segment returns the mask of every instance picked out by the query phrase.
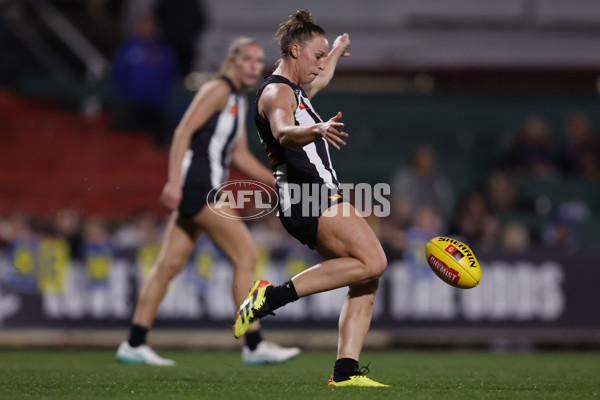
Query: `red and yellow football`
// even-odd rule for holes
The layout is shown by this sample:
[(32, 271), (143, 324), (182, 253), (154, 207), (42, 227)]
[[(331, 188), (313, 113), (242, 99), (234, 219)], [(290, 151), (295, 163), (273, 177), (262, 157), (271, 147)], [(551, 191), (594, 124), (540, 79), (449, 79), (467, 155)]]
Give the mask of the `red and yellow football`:
[(461, 242), (451, 238), (441, 236), (430, 239), (426, 247), (426, 255), (428, 264), (440, 279), (452, 286), (464, 289), (472, 288), (478, 285), (481, 279), (481, 271), (479, 263), (472, 251), (468, 246)]

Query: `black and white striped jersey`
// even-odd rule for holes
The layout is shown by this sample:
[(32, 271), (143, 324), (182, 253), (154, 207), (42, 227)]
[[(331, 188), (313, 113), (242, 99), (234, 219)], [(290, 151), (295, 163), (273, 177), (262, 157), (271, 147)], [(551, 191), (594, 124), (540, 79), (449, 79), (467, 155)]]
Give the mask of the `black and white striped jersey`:
[(211, 189), (221, 184), (228, 179), (232, 151), (242, 134), (244, 129), (246, 110), (246, 100), (245, 95), (240, 93), (229, 79), (224, 76), (220, 78), (227, 82), (231, 89), (225, 107), (211, 116), (207, 122), (194, 133), (191, 140), (189, 149), (185, 153), (182, 163), (182, 197), (179, 207), (179, 212), (183, 215), (191, 218), (201, 211), (207, 200), (207, 196)]
[(266, 149), (279, 189), (282, 211), (290, 205), (286, 204), (287, 183), (314, 183), (326, 185), (329, 189), (337, 190), (339, 186), (336, 174), (331, 161), (327, 142), (323, 137), (300, 148), (291, 148), (282, 146), (272, 133), (269, 122), (260, 116), (257, 105), (262, 92), (267, 85), (274, 83), (286, 84), (292, 88), (296, 97), (297, 107), (293, 114), (296, 126), (312, 125), (323, 121), (312, 106), (308, 97), (302, 88), (282, 76), (272, 75), (267, 77), (257, 93), (255, 112), (255, 120), (260, 139)]
[(190, 146), (184, 157), (182, 166), (184, 187), (187, 180), (196, 181), (201, 180), (210, 184), (210, 187), (214, 187), (224, 182), (228, 177), (232, 151), (242, 134), (245, 125), (246, 103), (245, 95), (240, 93), (227, 76), (220, 77), (232, 88), (226, 104), (221, 112), (216, 112), (204, 125), (195, 132), (191, 140)]

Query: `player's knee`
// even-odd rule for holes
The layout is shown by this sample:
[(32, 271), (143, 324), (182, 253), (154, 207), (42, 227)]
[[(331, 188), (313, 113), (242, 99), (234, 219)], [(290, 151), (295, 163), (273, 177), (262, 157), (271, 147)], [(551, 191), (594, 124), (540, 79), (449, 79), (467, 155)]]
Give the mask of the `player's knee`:
[(381, 278), (387, 267), (388, 263), (387, 258), (382, 248), (377, 258), (377, 261), (375, 266), (375, 270), (377, 279)]
[(382, 276), (385, 271), (387, 267), (387, 259), (382, 249), (376, 249), (368, 254), (366, 257), (366, 278), (372, 280), (378, 280)]
[(154, 275), (160, 279), (167, 281), (172, 280), (182, 269), (185, 264), (186, 260), (180, 260), (176, 258), (166, 260), (162, 260), (156, 265), (156, 269)]

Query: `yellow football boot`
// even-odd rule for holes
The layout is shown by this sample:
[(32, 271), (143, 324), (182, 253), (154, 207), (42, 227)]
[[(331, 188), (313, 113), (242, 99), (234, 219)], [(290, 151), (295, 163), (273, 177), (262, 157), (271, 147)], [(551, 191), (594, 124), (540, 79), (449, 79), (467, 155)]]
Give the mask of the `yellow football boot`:
[(383, 384), (375, 381), (371, 379), (366, 376), (369, 372), (368, 365), (362, 367), (358, 370), (356, 375), (351, 375), (348, 379), (342, 380), (338, 382), (334, 381), (334, 374), (332, 373), (329, 380), (328, 385), (331, 387), (392, 387), (389, 385)]
[(270, 309), (266, 303), (266, 289), (274, 286), (266, 280), (259, 280), (261, 281), (256, 281), (248, 296), (241, 306), (236, 314), (235, 321), (233, 327), (233, 331), (235, 339), (239, 338), (245, 334), (252, 322), (267, 315), (275, 315)]

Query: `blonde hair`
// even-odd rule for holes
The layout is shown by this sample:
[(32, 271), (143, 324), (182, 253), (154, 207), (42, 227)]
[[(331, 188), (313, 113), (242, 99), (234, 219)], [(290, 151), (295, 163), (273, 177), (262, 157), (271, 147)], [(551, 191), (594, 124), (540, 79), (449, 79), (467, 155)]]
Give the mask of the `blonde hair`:
[(324, 29), (317, 25), (315, 20), (311, 13), (308, 10), (304, 9), (303, 10), (299, 10), (289, 16), (287, 21), (281, 23), (277, 32), (276, 37), (280, 44), (281, 54), (281, 58), (278, 63), (290, 54), (290, 50), (293, 43), (298, 43), (301, 45), (312, 39), (314, 34), (325, 36), (326, 35)]
[(223, 74), (227, 72), (229, 67), (229, 61), (237, 56), (240, 52), (243, 47), (250, 45), (255, 45), (260, 47), (257, 41), (253, 38), (244, 36), (240, 36), (233, 39), (229, 46), (226, 57), (221, 63), (220, 72)]

